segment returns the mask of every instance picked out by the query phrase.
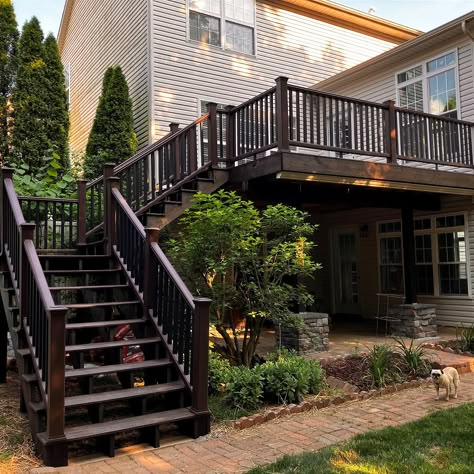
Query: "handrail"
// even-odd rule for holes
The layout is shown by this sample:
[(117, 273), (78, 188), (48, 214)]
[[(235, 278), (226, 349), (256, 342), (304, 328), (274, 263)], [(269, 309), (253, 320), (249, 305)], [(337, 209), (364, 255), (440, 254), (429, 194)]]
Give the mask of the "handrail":
[(79, 199), (73, 198), (62, 198), (44, 197), (24, 196), (18, 196), (18, 200), (20, 201), (45, 202), (60, 203), (64, 203), (68, 204), (72, 203), (74, 204), (79, 202)]
[(441, 115), (437, 115), (430, 113), (420, 111), (416, 111), (408, 108), (394, 107), (395, 111), (410, 114), (417, 116), (429, 118), (436, 120), (449, 122), (457, 124), (464, 125), (472, 127), (474, 124), (468, 121), (450, 117), (448, 117)]
[(8, 199), (17, 225), (19, 227), (27, 221), (24, 219), (18, 197), (15, 192), (13, 183), (13, 179), (8, 178), (4, 180), (4, 187), (7, 194)]
[(276, 91), (276, 86), (273, 86), (265, 91), (238, 105), (230, 109), (229, 110), (230, 113), (233, 113), (252, 104), (256, 102), (262, 98), (271, 94)]

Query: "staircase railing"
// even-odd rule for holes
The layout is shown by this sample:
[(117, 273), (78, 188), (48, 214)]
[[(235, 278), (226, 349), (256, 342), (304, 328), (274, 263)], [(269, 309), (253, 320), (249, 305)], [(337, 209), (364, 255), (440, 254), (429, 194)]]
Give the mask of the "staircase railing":
[(34, 243), (35, 225), (25, 221), (18, 198), (15, 192), (12, 177), (12, 170), (4, 168), (2, 172), (2, 197), (3, 201), (2, 240), (4, 254), (17, 297), (21, 326), (24, 333), (24, 341), (30, 349), (32, 363), (38, 382), (40, 394), (46, 407), (47, 421), (47, 438), (59, 443), (64, 439), (65, 329), (66, 308), (55, 304), (43, 272)]
[(145, 311), (153, 320), (162, 336), (170, 355), (175, 361), (192, 392), (192, 408), (197, 413), (207, 413), (209, 308), (210, 300), (203, 298), (194, 298), (157, 243), (158, 239), (158, 229), (144, 228), (119, 190), (119, 180), (114, 177), (108, 180), (111, 203), (111, 219), (116, 225), (106, 227), (111, 232), (107, 237), (112, 243), (114, 250), (133, 279), (139, 291), (143, 296)]

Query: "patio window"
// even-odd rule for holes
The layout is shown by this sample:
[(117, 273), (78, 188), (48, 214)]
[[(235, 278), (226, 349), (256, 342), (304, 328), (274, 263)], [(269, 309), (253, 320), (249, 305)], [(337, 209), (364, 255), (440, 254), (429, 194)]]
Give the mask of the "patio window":
[[(469, 280), (467, 263), (468, 259), (468, 246), (466, 240), (466, 220), (463, 214), (446, 215), (418, 218), (414, 220), (415, 236), (416, 283), (418, 294), (438, 296), (445, 295), (468, 295)], [(403, 271), (401, 221), (378, 223), (380, 279), (380, 288), (382, 292), (403, 292)]]
[(432, 59), (432, 60), (419, 64), (399, 73), (396, 75), (398, 103), (400, 107), (406, 108), (418, 111), (441, 115), (453, 118), (457, 118), (458, 112), (457, 89), (457, 68), (456, 53), (453, 51)]
[(189, 39), (209, 44), (231, 50), (251, 55), (255, 55), (255, 0), (189, 0)]

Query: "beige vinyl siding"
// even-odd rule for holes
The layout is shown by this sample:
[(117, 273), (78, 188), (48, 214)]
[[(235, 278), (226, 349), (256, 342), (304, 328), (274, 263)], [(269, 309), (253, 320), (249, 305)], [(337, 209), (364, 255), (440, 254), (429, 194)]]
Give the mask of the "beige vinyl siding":
[(71, 134), (70, 139), (72, 152), (82, 152), (85, 148), (94, 118), (101, 90), (103, 76), (107, 67), (117, 65), (121, 66), (126, 77), (133, 104), (134, 120), (139, 146), (147, 145), (149, 138), (148, 104), (149, 100), (148, 87), (148, 12), (147, 0), (103, 0), (96, 2), (89, 0), (75, 0), (61, 55), (64, 66), (70, 63), (71, 77), (70, 100)]
[[(355, 210), (319, 215), (315, 219), (321, 224), (315, 239), (319, 246), (318, 258), (324, 268), (317, 274), (315, 286), (320, 288), (323, 310), (333, 312), (334, 267), (332, 261), (332, 232), (336, 229), (355, 229), (358, 234), (360, 258), (359, 269), (359, 299), (363, 317), (373, 318), (377, 312), (377, 294), (379, 290), (379, 282), (377, 228), (377, 221), (400, 220), (400, 210), (394, 209), (363, 208)], [(474, 287), (472, 275), (474, 275), (474, 209), (470, 198), (454, 196), (441, 196), (442, 210), (438, 213), (431, 213), (424, 211), (415, 212), (416, 216), (423, 216), (458, 212), (467, 214), (468, 237), (468, 271), (470, 275), (471, 296), (441, 296), (437, 297), (421, 296), (417, 299), (421, 303), (432, 303), (437, 305), (437, 319), (439, 325), (456, 326), (462, 324), (474, 324)], [(366, 237), (359, 236), (359, 227), (363, 224), (368, 224), (368, 232)]]
[(184, 125), (194, 120), (199, 112), (199, 100), (213, 100), (220, 103), (236, 105), (274, 85), (274, 79), (281, 75), (289, 76), (291, 83), (308, 86), (378, 54), (394, 46), (390, 43), (332, 25), (276, 7), (270, 2), (258, 2), (256, 17), (256, 56), (245, 55), (200, 43), (187, 40), (187, 13), (185, 0), (154, 0), (153, 5), (153, 99), (155, 130), (154, 135), (156, 139), (167, 132), (169, 122), (176, 121)]
[(468, 44), (458, 48), (458, 63), (460, 95), (462, 119), (465, 120), (474, 122), (474, 45), (472, 42)]

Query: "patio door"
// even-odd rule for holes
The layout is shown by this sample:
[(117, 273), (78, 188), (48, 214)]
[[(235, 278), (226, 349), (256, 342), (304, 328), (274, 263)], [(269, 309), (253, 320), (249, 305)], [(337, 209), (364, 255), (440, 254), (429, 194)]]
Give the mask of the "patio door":
[(356, 314), (360, 314), (359, 291), (359, 255), (358, 234), (357, 229), (335, 229), (333, 235), (333, 249), (334, 253), (333, 257), (334, 269), (334, 311), (337, 313)]

